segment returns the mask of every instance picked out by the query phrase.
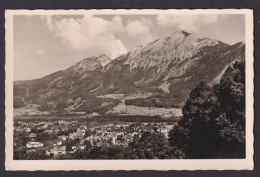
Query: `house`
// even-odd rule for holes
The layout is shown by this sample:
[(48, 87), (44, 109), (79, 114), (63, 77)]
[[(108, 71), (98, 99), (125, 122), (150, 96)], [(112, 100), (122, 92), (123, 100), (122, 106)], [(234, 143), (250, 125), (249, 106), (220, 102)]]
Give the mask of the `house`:
[(85, 134), (85, 130), (82, 130), (78, 131), (74, 133), (70, 133), (69, 136), (70, 139), (75, 139), (76, 138), (83, 139), (83, 138)]
[(54, 149), (51, 149), (51, 153), (55, 155), (62, 154), (66, 154), (66, 146), (55, 146)]
[(79, 149), (84, 150), (85, 149), (85, 145), (81, 145), (80, 147), (79, 145)]
[(59, 145), (59, 146), (63, 144), (60, 140), (58, 143), (57, 141), (57, 145)]
[(84, 150), (85, 149), (85, 145), (78, 145), (76, 146), (72, 146), (72, 150), (74, 151), (78, 149), (80, 150)]
[(26, 145), (27, 148), (36, 148), (43, 147), (43, 143), (39, 142), (35, 142), (29, 141)]
[(68, 131), (68, 127), (64, 127), (60, 129), (62, 130), (60, 131), (64, 131), (62, 132), (67, 131)]
[(62, 136), (58, 136), (58, 139), (65, 141), (67, 140), (68, 136), (64, 135), (60, 135)]
[(112, 137), (112, 143), (111, 141), (112, 145), (114, 145), (116, 144), (116, 137)]
[(36, 134), (35, 133), (31, 133), (28, 137), (31, 139), (35, 139), (36, 138)]
[(45, 130), (45, 132), (47, 132), (49, 134), (53, 133), (55, 131), (53, 130)]
[(127, 142), (131, 142), (133, 137), (132, 136), (131, 134), (127, 134), (126, 136), (125, 134), (125, 141)]
[[(114, 129), (116, 130), (114, 131), (120, 131), (121, 130), (121, 126), (120, 125), (116, 125)], [(122, 128), (123, 128), (123, 127), (122, 126)]]
[(86, 125), (82, 125), (77, 129), (80, 130), (86, 130), (87, 126), (86, 128)]
[(46, 151), (46, 155), (49, 156), (50, 156), (51, 152), (50, 154), (50, 151)]
[(109, 127), (105, 130), (108, 132), (112, 132), (113, 131), (111, 127)]
[(101, 132), (102, 130), (102, 128), (100, 127), (95, 127), (95, 131), (97, 131)]
[(44, 129), (45, 129), (49, 126), (46, 124), (43, 125), (39, 128)]
[(173, 115), (172, 111), (168, 112), (164, 112), (162, 115), (162, 117), (169, 118), (173, 116)]
[(93, 139), (93, 135), (91, 135), (87, 137), (86, 140), (89, 141)]
[(93, 117), (95, 117), (99, 115), (98, 113), (94, 112), (88, 116)]
[(163, 133), (168, 139), (168, 132), (171, 130), (167, 129), (161, 129), (161, 133)]
[(90, 141), (91, 145), (94, 146), (96, 145), (96, 142), (100, 142), (101, 141), (101, 137), (99, 137), (95, 135), (95, 136), (92, 135), (88, 137), (87, 136), (86, 140)]
[(119, 140), (115, 140), (115, 145), (120, 145), (121, 143), (121, 141)]
[(79, 122), (77, 121), (73, 121), (72, 120), (71, 125), (75, 125)]
[(128, 145), (128, 143), (126, 142), (124, 142), (120, 145), (124, 145), (122, 146), (127, 147)]
[(106, 131), (107, 127), (108, 126), (102, 126), (101, 129), (101, 131)]
[(123, 137), (124, 133), (122, 132), (118, 133), (116, 133), (116, 136), (121, 136), (122, 135)]
[(27, 127), (25, 129), (26, 132), (31, 132), (31, 129)]
[(65, 124), (66, 121), (62, 120), (59, 120), (58, 123), (59, 125), (64, 124)]

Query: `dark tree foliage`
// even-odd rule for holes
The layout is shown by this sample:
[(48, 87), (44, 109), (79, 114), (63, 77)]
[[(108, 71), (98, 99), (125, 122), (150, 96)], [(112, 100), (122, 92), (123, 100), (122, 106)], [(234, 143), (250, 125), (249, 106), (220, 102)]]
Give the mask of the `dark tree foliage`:
[(176, 147), (183, 152), (186, 158), (244, 158), (245, 156), (245, 86), (244, 88), (245, 80), (245, 66), (244, 62), (236, 62), (226, 70), (220, 81), (220, 83), (211, 88), (203, 82), (198, 85), (190, 94), (189, 98), (183, 108), (183, 116), (178, 123), (169, 133), (169, 141), (170, 145)]
[(15, 147), (14, 152), (14, 158), (13, 156), (14, 160), (22, 160), (27, 159), (27, 152), (25, 148), (16, 149)]
[(66, 148), (67, 152), (68, 151), (72, 150), (72, 146), (73, 146), (79, 143), (80, 142), (79, 138), (74, 138), (76, 139), (69, 139), (65, 142)]
[(214, 119), (210, 118), (215, 115), (214, 114), (215, 109), (215, 105), (217, 105), (217, 99), (210, 87), (209, 87), (202, 81), (190, 94), (190, 96), (183, 108), (183, 117), (175, 128), (169, 132), (169, 141), (172, 146), (176, 146), (180, 148), (180, 149), (184, 151), (187, 158), (211, 158), (208, 156), (212, 155), (212, 150), (215, 149), (216, 138), (212, 138), (217, 136), (216, 128), (214, 124)]
[(131, 153), (130, 158), (133, 159), (162, 159), (179, 158), (174, 148), (168, 146), (168, 141), (164, 134), (157, 132), (144, 132), (140, 139), (134, 137), (134, 141), (129, 144), (130, 150), (131, 148)]
[(43, 149), (38, 149), (30, 151), (26, 154), (28, 155), (27, 159), (30, 160), (35, 160), (46, 159), (46, 151)]
[(223, 150), (220, 155), (225, 157), (231, 154), (234, 155), (229, 158), (235, 157), (238, 158), (245, 158), (245, 62), (235, 62), (232, 66), (228, 68), (224, 75), (221, 79), (219, 84), (215, 86), (215, 92), (219, 100), (220, 104), (218, 112), (221, 113), (217, 119), (216, 123), (219, 129), (219, 133), (221, 144)]
[(47, 133), (44, 132), (37, 134), (37, 138), (36, 136), (37, 141), (41, 142), (45, 142), (45, 141), (50, 139), (50, 135)]

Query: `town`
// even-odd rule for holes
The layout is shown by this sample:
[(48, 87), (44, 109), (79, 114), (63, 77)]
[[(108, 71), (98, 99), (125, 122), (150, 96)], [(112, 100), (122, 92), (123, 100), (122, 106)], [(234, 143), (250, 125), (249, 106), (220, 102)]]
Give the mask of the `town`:
[(163, 134), (167, 137), (168, 136), (168, 132), (173, 126), (173, 124), (168, 122), (112, 122), (92, 122), (81, 120), (74, 120), (36, 121), (20, 120), (14, 122), (14, 159), (30, 159), (29, 154), (39, 156), (39, 152), (44, 159), (55, 159), (61, 155), (68, 156), (75, 153), (78, 151), (94, 147), (105, 147), (118, 146), (127, 147), (135, 139), (139, 139), (144, 132), (159, 132)]

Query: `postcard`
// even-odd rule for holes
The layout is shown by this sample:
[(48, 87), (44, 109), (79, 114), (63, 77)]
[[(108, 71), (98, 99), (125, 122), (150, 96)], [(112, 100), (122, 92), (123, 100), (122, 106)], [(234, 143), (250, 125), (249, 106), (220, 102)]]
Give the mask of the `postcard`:
[(6, 151), (6, 170), (13, 170), (215, 170), (250, 170), (254, 169), (253, 154), (253, 130), (254, 114), (253, 79), (254, 75), (253, 66), (253, 11), (249, 9), (235, 9), (153, 10), (122, 10), (6, 10)]

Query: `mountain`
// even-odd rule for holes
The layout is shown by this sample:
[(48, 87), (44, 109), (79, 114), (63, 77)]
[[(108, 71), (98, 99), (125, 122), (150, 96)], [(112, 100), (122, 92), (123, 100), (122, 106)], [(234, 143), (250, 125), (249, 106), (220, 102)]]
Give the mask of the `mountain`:
[(66, 70), (66, 71), (70, 72), (74, 72), (83, 73), (86, 71), (92, 71), (101, 69), (101, 68), (113, 60), (104, 55), (100, 55), (102, 56), (94, 57), (87, 58), (75, 64), (71, 67)]
[(14, 107), (16, 108), (22, 107), (29, 104), (36, 105), (48, 105), (52, 104), (57, 106), (57, 101), (62, 102), (66, 95), (74, 91), (75, 87), (83, 83), (89, 83), (88, 86), (91, 87), (91, 86), (95, 87), (95, 81), (89, 80), (89, 82), (85, 82), (86, 78), (88, 78), (93, 74), (97, 76), (100, 75), (100, 71), (103, 67), (103, 66), (112, 61), (110, 58), (104, 55), (99, 55), (101, 56), (96, 56), (85, 59), (64, 70), (60, 71), (54, 73), (39, 79), (23, 81), (14, 81)]
[(14, 82), (14, 103), (15, 107), (23, 107), (29, 104), (37, 105), (37, 109), (70, 112), (84, 112), (91, 113), (93, 112), (106, 113), (117, 110), (117, 108), (123, 104), (146, 107), (181, 107), (186, 100), (191, 90), (202, 81), (207, 83), (218, 82), (228, 65), (237, 60), (244, 60), (245, 54), (245, 46), (242, 42), (234, 45), (229, 45), (217, 40), (206, 38), (199, 39), (195, 34), (191, 34), (184, 31), (175, 31), (170, 36), (156, 40), (145, 46), (138, 46), (136, 49), (113, 60), (103, 55), (101, 56), (88, 58), (76, 64), (69, 68), (52, 74), (40, 79)]

